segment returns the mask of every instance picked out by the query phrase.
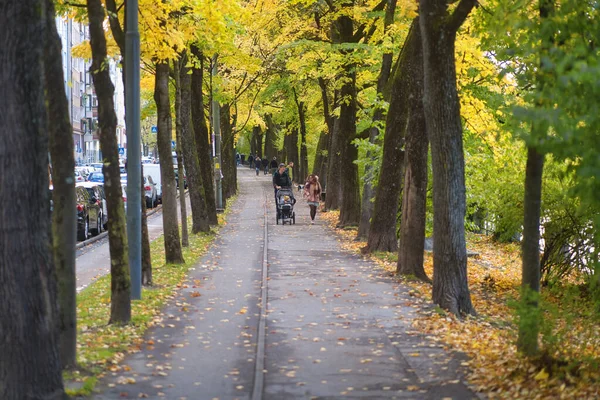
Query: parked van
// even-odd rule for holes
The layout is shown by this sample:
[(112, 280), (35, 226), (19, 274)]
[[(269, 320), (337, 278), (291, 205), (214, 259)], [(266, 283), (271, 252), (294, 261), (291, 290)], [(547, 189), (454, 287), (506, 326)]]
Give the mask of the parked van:
[(157, 199), (159, 203), (162, 203), (162, 184), (160, 168), (160, 164), (143, 164), (143, 172), (145, 176), (150, 175), (156, 187), (157, 195)]

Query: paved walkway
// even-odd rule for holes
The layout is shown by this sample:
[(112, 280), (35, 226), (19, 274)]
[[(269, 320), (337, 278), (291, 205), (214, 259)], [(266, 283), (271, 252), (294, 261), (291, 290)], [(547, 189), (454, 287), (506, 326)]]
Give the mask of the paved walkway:
[[(148, 332), (143, 350), (126, 358), (121, 365), (128, 367), (105, 378), (99, 385), (101, 392), (94, 399), (138, 398), (195, 399), (282, 399), (468, 399), (477, 397), (463, 384), (458, 372), (460, 361), (450, 356), (438, 345), (411, 331), (410, 322), (413, 315), (412, 299), (405, 294), (406, 290), (362, 258), (342, 251), (333, 233), (320, 223), (310, 225), (307, 206), (301, 198), (296, 206), (296, 225), (275, 225), (273, 197), (269, 176), (255, 176), (251, 169), (238, 169), (240, 194), (224, 227), (209, 252), (190, 273), (186, 288), (182, 289), (166, 309), (158, 325)], [(264, 283), (267, 287), (267, 313), (261, 313)], [(266, 330), (258, 329), (261, 323), (266, 324)]]

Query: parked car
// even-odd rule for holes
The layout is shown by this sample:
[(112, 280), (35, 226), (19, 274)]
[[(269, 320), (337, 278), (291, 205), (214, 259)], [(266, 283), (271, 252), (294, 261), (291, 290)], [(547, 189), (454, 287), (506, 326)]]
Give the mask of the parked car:
[(158, 200), (157, 189), (155, 184), (151, 175), (143, 175), (143, 181), (145, 193), (146, 205), (147, 208), (155, 208), (158, 204)]
[(86, 180), (85, 177), (82, 172), (76, 169), (74, 172), (75, 182), (83, 182)]
[(97, 171), (102, 171), (103, 167), (103, 163), (92, 163), (88, 165), (90, 166), (90, 167)]
[(96, 171), (89, 174), (87, 179), (89, 183), (90, 182), (104, 183), (104, 176), (102, 172), (100, 172)]
[(143, 164), (152, 164), (154, 163), (154, 159), (150, 157), (142, 157), (141, 162)]
[[(86, 240), (89, 238), (90, 232), (95, 235), (99, 234), (102, 230), (101, 201), (96, 196), (92, 196), (86, 187), (81, 186), (85, 184), (81, 183), (75, 186), (76, 194), (77, 226), (77, 236), (80, 241)], [(95, 193), (92, 189), (91, 193)]]
[(84, 183), (79, 183), (75, 186), (80, 186), (86, 188), (90, 196), (96, 198), (100, 206), (100, 217), (101, 227), (99, 231), (91, 230), (94, 235), (101, 233), (102, 230), (107, 230), (108, 224), (108, 210), (106, 197), (103, 184), (94, 182), (82, 182)]
[[(177, 189), (179, 186), (179, 177), (178, 168), (174, 168), (174, 169), (176, 184)], [(184, 189), (187, 189), (188, 185), (187, 181), (187, 177), (184, 168), (184, 173), (183, 177), (184, 181)]]
[(157, 199), (158, 203), (162, 203), (162, 182), (161, 178), (160, 165), (156, 164), (143, 164), (143, 172), (145, 176), (151, 176), (156, 188), (157, 194)]

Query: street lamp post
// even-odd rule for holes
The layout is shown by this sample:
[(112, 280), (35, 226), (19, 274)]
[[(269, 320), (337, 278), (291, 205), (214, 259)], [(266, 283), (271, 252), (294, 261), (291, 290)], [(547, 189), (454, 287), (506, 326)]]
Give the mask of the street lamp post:
[(127, 228), (129, 252), (129, 259), (131, 282), (131, 298), (135, 300), (141, 299), (141, 259), (142, 255), (141, 220), (141, 163), (140, 140), (140, 40), (138, 24), (138, 0), (126, 0), (126, 59), (126, 118), (127, 140), (127, 190), (128, 198), (133, 199), (127, 206)]

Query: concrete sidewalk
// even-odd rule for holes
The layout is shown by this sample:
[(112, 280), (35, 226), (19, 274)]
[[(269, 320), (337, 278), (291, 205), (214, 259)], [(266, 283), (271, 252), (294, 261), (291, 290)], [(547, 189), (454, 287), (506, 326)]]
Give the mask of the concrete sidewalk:
[[(122, 363), (123, 369), (108, 376), (98, 385), (101, 392), (95, 399), (138, 398), (195, 399), (344, 399), (348, 398), (377, 399), (469, 399), (478, 397), (463, 383), (459, 372), (460, 360), (446, 353), (439, 345), (412, 331), (411, 322), (415, 311), (407, 289), (388, 277), (377, 267), (357, 256), (343, 251), (333, 233), (319, 221), (311, 226), (306, 203), (298, 196), (296, 225), (276, 225), (270, 176), (258, 175), (246, 168), (238, 168), (240, 194), (225, 225), (209, 252), (190, 274), (187, 287), (178, 292), (156, 326), (148, 332), (142, 351), (127, 357)], [(263, 282), (267, 283), (266, 331), (259, 335), (261, 292)], [(264, 235), (268, 231), (266, 252), (268, 276), (263, 277)]]

